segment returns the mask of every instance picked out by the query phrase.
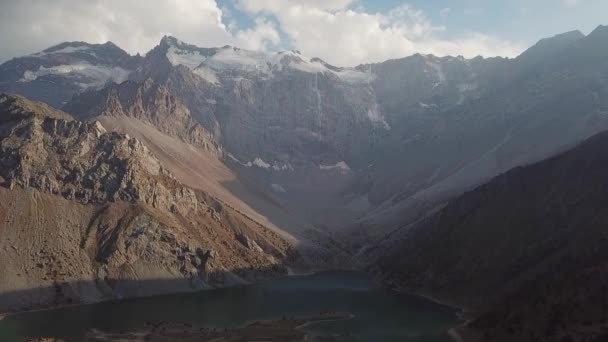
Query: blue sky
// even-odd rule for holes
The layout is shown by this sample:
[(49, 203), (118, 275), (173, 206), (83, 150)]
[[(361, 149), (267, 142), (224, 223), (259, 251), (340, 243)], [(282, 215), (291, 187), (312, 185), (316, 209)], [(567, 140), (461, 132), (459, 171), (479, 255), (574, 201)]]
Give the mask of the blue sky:
[(94, 44), (112, 41), (130, 53), (145, 53), (155, 46), (163, 35), (172, 35), (184, 41), (204, 47), (231, 45), (253, 50), (273, 51), (285, 49), (298, 49), (306, 56), (322, 58), (335, 65), (348, 66), (402, 57), (417, 53), (474, 57), (478, 55), (514, 57), (540, 39), (579, 28), (585, 35), (601, 24), (608, 24), (608, 0), (314, 0), (62, 0), (46, 1), (36, 0), (0, 1), (0, 62), (10, 58), (39, 51), (65, 41), (86, 41)]

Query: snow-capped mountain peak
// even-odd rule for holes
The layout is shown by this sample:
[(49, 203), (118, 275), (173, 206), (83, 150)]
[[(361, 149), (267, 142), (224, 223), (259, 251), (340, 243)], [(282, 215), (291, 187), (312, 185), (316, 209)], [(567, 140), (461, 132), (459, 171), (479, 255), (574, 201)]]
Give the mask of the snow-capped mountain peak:
[(240, 77), (244, 76), (268, 78), (275, 74), (290, 71), (310, 73), (322, 73), (332, 74), (348, 82), (367, 82), (373, 79), (370, 73), (352, 68), (340, 68), (332, 66), (318, 58), (310, 58), (302, 55), (300, 51), (294, 50), (274, 52), (257, 51), (242, 49), (228, 45), (220, 48), (202, 48), (183, 42), (177, 38), (165, 36), (161, 41), (160, 46), (166, 49), (166, 59), (174, 66), (183, 65), (195, 73), (211, 83), (218, 83), (218, 74), (225, 74), (229, 75), (238, 73)]

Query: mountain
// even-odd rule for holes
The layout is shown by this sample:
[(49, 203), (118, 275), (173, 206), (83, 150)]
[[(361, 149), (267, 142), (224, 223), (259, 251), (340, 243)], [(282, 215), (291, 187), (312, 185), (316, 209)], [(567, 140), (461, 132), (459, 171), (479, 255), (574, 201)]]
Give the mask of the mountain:
[(99, 121), (88, 123), (76, 120), (67, 114), (17, 96), (0, 95), (0, 231), (3, 238), (0, 242), (0, 270), (5, 276), (0, 279), (0, 311), (9, 311), (72, 303), (88, 303), (107, 299), (196, 290), (245, 282), (286, 273), (286, 263), (296, 257), (292, 250), (292, 242), (208, 194), (181, 184), (160, 162), (141, 141), (123, 134), (107, 131)]
[[(308, 267), (325, 267), (326, 263), (343, 266), (351, 263), (348, 253), (341, 251), (334, 246), (335, 242), (326, 233), (315, 228), (263, 192), (256, 183), (231, 170), (226, 164), (234, 162), (234, 158), (197, 120), (181, 98), (172, 94), (166, 86), (148, 78), (142, 83), (127, 81), (119, 85), (112, 85), (100, 90), (91, 89), (73, 98), (64, 108), (78, 118), (87, 122), (99, 121), (107, 130), (130, 135), (143, 142), (168, 170), (172, 172), (179, 181), (191, 187), (208, 193), (232, 208), (270, 228), (284, 232), (292, 242), (296, 240)], [(260, 162), (255, 165), (250, 162), (248, 166), (257, 168), (264, 163)]]
[[(40, 87), (48, 87), (47, 78), (62, 78), (51, 90), (67, 95), (60, 97), (63, 109), (84, 120), (97, 120), (135, 137), (135, 129), (125, 127), (125, 122), (142, 122), (166, 135), (215, 154), (215, 158), (256, 195), (249, 196), (244, 206), (255, 207), (262, 196), (271, 208), (253, 210), (282, 226), (298, 226), (297, 232), (323, 229), (349, 238), (357, 248), (403, 224), (403, 216), (414, 222), (444, 204), (446, 200), (514, 166), (536, 161), (564, 149), (608, 127), (605, 115), (606, 70), (603, 26), (586, 36), (576, 31), (544, 39), (515, 59), (444, 57), (419, 55), (351, 68), (335, 67), (317, 58), (306, 57), (298, 51), (268, 53), (244, 50), (234, 47), (200, 48), (168, 36), (143, 57), (131, 57), (111, 44), (65, 43), (37, 54), (11, 60), (0, 67), (0, 88), (58, 105), (57, 98), (51, 102)], [(122, 78), (107, 77), (100, 81), (82, 82), (81, 64), (123, 69)], [(277, 214), (284, 216), (297, 217), (297, 224)], [(51, 68), (55, 71), (42, 75), (39, 71)], [(237, 201), (247, 197), (239, 193)]]
[[(572, 72), (559, 79), (563, 69), (558, 52), (567, 55), (581, 49), (576, 43), (583, 44), (594, 36), (582, 37), (574, 33), (545, 40), (517, 59), (471, 59), (415, 55), (407, 58), (348, 69), (331, 66), (318, 59), (305, 57), (297, 52), (266, 54), (230, 47), (201, 49), (168, 37), (145, 57), (149, 68), (143, 68), (137, 78), (151, 77), (181, 96), (196, 118), (212, 133), (228, 154), (228, 165), (290, 211), (299, 213), (318, 227), (349, 228), (343, 235), (349, 236), (372, 225), (379, 235), (398, 226), (403, 215), (411, 216), (413, 221), (449, 198), (516, 165), (542, 159), (606, 128), (606, 121), (602, 117), (604, 82), (597, 83), (594, 76), (584, 70), (601, 70), (602, 62), (575, 64)], [(542, 69), (543, 60), (529, 55), (546, 56), (555, 63), (534, 78), (522, 71), (531, 68)], [(585, 105), (573, 109), (566, 92)], [(592, 100), (590, 89), (595, 89), (600, 101)]]
[(84, 120), (106, 116), (115, 117), (128, 117), (140, 120), (153, 126), (168, 135), (207, 151), (221, 153), (221, 148), (214, 140), (213, 136), (193, 118), (189, 110), (184, 104), (179, 97), (173, 96), (166, 87), (159, 85), (149, 79), (142, 83), (127, 81), (120, 84), (112, 84), (100, 90), (92, 89), (86, 91), (78, 96), (63, 107), (64, 110)]
[[(427, 122), (413, 127), (412, 131), (403, 133), (402, 143), (393, 141), (383, 150), (370, 178), (377, 180), (371, 194), (384, 197), (399, 190), (391, 199), (392, 203), (379, 206), (360, 220), (359, 226), (389, 226), (395, 229), (413, 222), (436, 210), (442, 202), (510, 168), (540, 160), (571, 147), (590, 136), (607, 129), (606, 122), (608, 82), (608, 53), (601, 58), (596, 56), (599, 33), (594, 32), (585, 38), (564, 39), (560, 36), (546, 40), (513, 60), (493, 60), (490, 68), (493, 72), (477, 97), (460, 105), (443, 110), (426, 109), (425, 116), (413, 119), (415, 111), (408, 112), (409, 122)], [(545, 55), (544, 59), (533, 59), (532, 55)]]
[[(188, 169), (200, 169), (200, 165), (213, 164), (216, 194), (238, 208), (250, 208), (249, 213), (295, 235), (335, 235), (335, 239), (348, 242), (346, 248), (358, 249), (407, 222), (412, 223), (440, 208), (447, 200), (508, 169), (547, 157), (607, 128), (606, 109), (606, 59), (604, 27), (600, 27), (587, 36), (575, 31), (544, 39), (515, 59), (444, 57), (419, 55), (351, 68), (334, 67), (318, 58), (307, 57), (296, 51), (265, 53), (231, 47), (201, 48), (168, 36), (143, 57), (131, 57), (111, 44), (65, 43), (37, 54), (11, 60), (0, 67), (0, 88), (58, 105), (82, 120), (97, 120), (113, 130), (136, 136), (163, 155), (163, 150), (183, 151), (167, 137), (205, 151), (200, 161), (188, 160)], [(124, 69), (123, 77), (82, 83), (83, 70), (73, 67), (85, 64)], [(47, 87), (49, 78), (61, 78), (51, 89), (65, 96), (49, 98), (40, 88)], [(29, 74), (39, 74), (40, 68), (58, 70), (27, 82)], [(184, 182), (200, 177), (189, 172), (179, 179)], [(236, 179), (238, 185), (229, 185), (225, 177)], [(174, 174), (184, 173), (174, 167)]]
[(131, 56), (111, 42), (103, 44), (90, 44), (82, 42), (67, 42), (52, 47), (38, 53), (13, 59), (0, 66), (0, 92), (18, 93), (35, 100), (43, 101), (57, 108), (62, 106), (74, 95), (88, 88), (102, 88), (109, 82), (119, 83), (127, 80), (140, 62), (140, 58)]
[[(345, 69), (293, 50), (273, 53), (246, 50), (231, 46), (202, 48), (166, 36), (144, 56), (130, 56), (112, 44), (65, 43), (33, 55), (16, 58), (0, 66), (0, 90), (23, 95), (62, 109), (84, 125), (101, 125), (109, 134), (126, 135), (139, 141), (180, 186), (205, 194), (224, 206), (278, 233), (297, 249), (306, 268), (352, 267), (365, 258), (378, 256), (377, 242), (392, 234), (400, 234), (441, 210), (450, 200), (512, 168), (533, 163), (560, 152), (608, 128), (608, 56), (606, 27), (600, 27), (587, 36), (572, 32), (545, 39), (514, 59), (445, 57), (418, 55)], [(112, 193), (119, 201), (138, 201), (134, 194)], [(67, 190), (60, 182), (53, 181), (52, 189)], [(35, 183), (21, 179), (26, 188)]]
[(533, 67), (553, 58), (555, 54), (558, 54), (575, 44), (575, 43), (584, 39), (585, 35), (578, 30), (576, 31), (572, 31), (560, 34), (550, 38), (542, 39), (536, 44), (524, 52), (519, 56), (517, 58), (519, 62), (523, 67), (524, 71), (533, 71)]
[(395, 232), (378, 247), (384, 251), (376, 264), (380, 276), (395, 287), (415, 291), (464, 308), (473, 319), (459, 330), (466, 341), (563, 341), (602, 340), (606, 338), (606, 297), (608, 254), (604, 247), (608, 234), (605, 228), (608, 218), (606, 207), (608, 184), (603, 176), (608, 170), (608, 133), (604, 132), (592, 137), (571, 150), (536, 164), (516, 168), (453, 200), (442, 210), (413, 228)]

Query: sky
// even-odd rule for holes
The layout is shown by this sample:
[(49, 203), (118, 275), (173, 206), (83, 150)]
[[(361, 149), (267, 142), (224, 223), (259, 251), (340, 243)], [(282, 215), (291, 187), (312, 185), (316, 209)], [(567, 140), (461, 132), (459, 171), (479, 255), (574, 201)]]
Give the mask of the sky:
[(19, 56), (37, 52), (64, 41), (85, 41), (91, 43), (113, 42), (132, 54), (139, 53), (144, 54), (156, 45), (163, 35), (171, 35), (189, 43), (206, 47), (230, 45), (253, 50), (274, 51), (293, 49), (311, 57), (319, 57), (334, 65), (351, 66), (407, 56), (416, 53), (473, 57), (480, 55), (485, 57), (498, 56), (514, 57), (542, 38), (577, 29), (587, 34), (600, 24), (608, 24), (608, 0), (318, 0), (19, 0), (0, 0), (0, 62)]

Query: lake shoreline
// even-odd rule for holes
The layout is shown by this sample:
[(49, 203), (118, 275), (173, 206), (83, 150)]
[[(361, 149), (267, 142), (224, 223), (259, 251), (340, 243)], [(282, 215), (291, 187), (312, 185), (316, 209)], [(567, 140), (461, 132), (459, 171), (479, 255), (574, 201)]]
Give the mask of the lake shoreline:
[(416, 296), (440, 305), (456, 310), (455, 314), (457, 318), (463, 321), (463, 323), (457, 326), (450, 328), (447, 332), (448, 336), (456, 342), (468, 342), (459, 330), (465, 328), (467, 324), (472, 320), (466, 317), (470, 315), (463, 307), (440, 300), (429, 295), (424, 294), (420, 292), (416, 292), (393, 286), (393, 287), (383, 285), (382, 282), (377, 280), (374, 276), (372, 279), (376, 285), (380, 287), (387, 288), (398, 293)]
[[(209, 342), (228, 338), (232, 341), (253, 341), (279, 338), (292, 341), (307, 341), (310, 334), (302, 329), (313, 323), (337, 321), (353, 319), (355, 315), (345, 312), (322, 312), (318, 314), (298, 316), (289, 318), (285, 317), (267, 320), (256, 320), (235, 328), (216, 328), (195, 326), (187, 323), (174, 323), (164, 322), (148, 323), (146, 329), (122, 333), (105, 333), (101, 331), (95, 330), (90, 333), (94, 338), (102, 338), (106, 341), (123, 341), (138, 337), (147, 341), (160, 341), (168, 339), (175, 340)], [(331, 337), (322, 336), (326, 339)]]
[[(6, 317), (29, 313), (49, 311), (65, 308), (89, 306), (104, 303), (123, 302), (131, 300), (143, 299), (177, 295), (184, 294), (191, 294), (219, 290), (227, 288), (243, 287), (258, 283), (289, 277), (295, 277), (309, 274), (287, 274), (254, 282), (249, 282), (231, 286), (210, 288), (206, 289), (199, 289), (188, 291), (168, 292), (154, 295), (136, 296), (132, 296), (120, 298), (109, 298), (91, 302), (79, 302), (71, 304), (62, 304), (23, 310), (4, 312), (0, 312), (0, 320)], [(315, 274), (317, 272), (311, 272), (311, 274)]]
[[(4, 337), (29, 335), (36, 336), (78, 336), (82, 339), (94, 330), (108, 334), (127, 334), (147, 329), (147, 322), (164, 322), (168, 324), (175, 322), (212, 329), (229, 330), (240, 329), (261, 320), (297, 319), (299, 324), (292, 328), (318, 336), (331, 335), (329, 341), (335, 338), (341, 341), (349, 336), (381, 336), (391, 330), (391, 341), (400, 341), (396, 336), (406, 336), (419, 328), (418, 323), (409, 323), (407, 318), (420, 313), (423, 321), (432, 324), (423, 329), (424, 334), (440, 334), (450, 341), (447, 330), (461, 323), (456, 318), (452, 309), (420, 295), (391, 290), (372, 281), (368, 272), (348, 270), (329, 271), (325, 270), (309, 275), (294, 275), (277, 277), (242, 286), (201, 291), (132, 298), (111, 299), (95, 303), (79, 303), (38, 309), (9, 314), (6, 323), (0, 324), (0, 341)], [(336, 317), (324, 317), (325, 324), (314, 325), (320, 320), (317, 314), (311, 316), (310, 313), (326, 314), (349, 313)], [(80, 317), (92, 317), (75, 326), (66, 322), (80, 319)], [(347, 319), (357, 321), (350, 323), (331, 323), (331, 321)], [(303, 315), (314, 319), (302, 319)], [(67, 321), (58, 317), (66, 317)]]
[(85, 306), (93, 305), (103, 303), (119, 302), (137, 299), (142, 299), (159, 297), (186, 294), (206, 292), (228, 288), (243, 287), (280, 279), (310, 276), (327, 272), (355, 272), (363, 274), (370, 274), (362, 270), (345, 268), (327, 269), (293, 269), (288, 267), (288, 273), (286, 274), (253, 282), (248, 282), (236, 285), (210, 288), (206, 289), (199, 289), (188, 291), (169, 292), (152, 295), (136, 296), (132, 296), (120, 298), (110, 298), (89, 302), (79, 302), (68, 304), (62, 304), (45, 306), (29, 309), (13, 311), (0, 312), (0, 319), (11, 316), (28, 313), (48, 311), (65, 308)]

